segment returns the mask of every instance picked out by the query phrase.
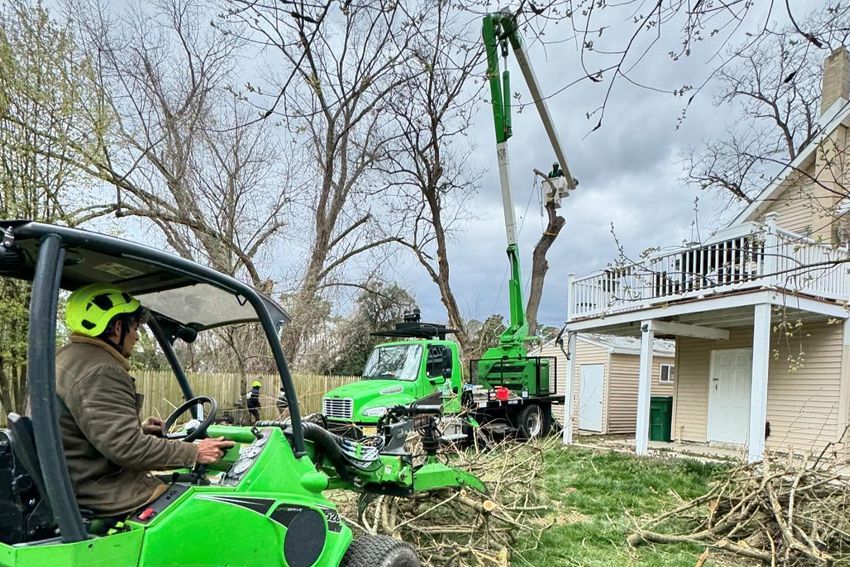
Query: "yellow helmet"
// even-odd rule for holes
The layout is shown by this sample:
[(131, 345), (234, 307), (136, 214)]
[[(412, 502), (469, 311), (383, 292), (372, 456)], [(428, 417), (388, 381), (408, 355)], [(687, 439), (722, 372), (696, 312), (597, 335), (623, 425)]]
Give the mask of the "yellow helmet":
[(258, 380), (254, 380), (251, 385), (253, 387), (251, 388), (257, 387), (257, 388), (261, 387), (262, 383)]
[(93, 337), (100, 336), (106, 329), (111, 320), (117, 315), (136, 313), (141, 307), (141, 303), (126, 292), (111, 284), (101, 283), (97, 283), (84, 286), (74, 291), (69, 297), (66, 307), (66, 321), (69, 328), (72, 332)]

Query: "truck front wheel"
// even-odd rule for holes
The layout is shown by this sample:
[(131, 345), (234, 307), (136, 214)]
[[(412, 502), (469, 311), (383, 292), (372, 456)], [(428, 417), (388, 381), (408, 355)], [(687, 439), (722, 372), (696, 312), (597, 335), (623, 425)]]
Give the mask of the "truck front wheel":
[(520, 437), (526, 440), (532, 440), (546, 436), (550, 432), (551, 426), (551, 411), (535, 403), (531, 403), (524, 406), (519, 413), (517, 420), (517, 427)]
[(413, 549), (407, 544), (391, 537), (380, 535), (367, 535), (356, 539), (348, 549), (339, 567), (420, 567), (420, 563)]

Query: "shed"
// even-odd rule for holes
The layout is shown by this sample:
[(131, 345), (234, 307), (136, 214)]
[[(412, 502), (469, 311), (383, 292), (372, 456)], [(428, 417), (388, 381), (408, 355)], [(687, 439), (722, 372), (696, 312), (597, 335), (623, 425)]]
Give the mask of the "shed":
[[(573, 424), (581, 433), (592, 434), (626, 435), (635, 433), (637, 414), (637, 400), (640, 354), (640, 340), (635, 338), (600, 334), (581, 333), (577, 335), (572, 394)], [(651, 396), (673, 397), (675, 392), (675, 344), (672, 340), (654, 340)], [(549, 356), (557, 358), (557, 372), (558, 392), (566, 393), (566, 374), (569, 366), (564, 352), (554, 340), (528, 352), (530, 356)], [(555, 406), (555, 418), (563, 424), (563, 406)]]

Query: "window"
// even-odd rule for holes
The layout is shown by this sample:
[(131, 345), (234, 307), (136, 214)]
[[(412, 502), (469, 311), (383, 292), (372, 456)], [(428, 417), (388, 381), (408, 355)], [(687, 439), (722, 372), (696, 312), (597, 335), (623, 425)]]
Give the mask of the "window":
[(670, 364), (660, 364), (660, 383), (673, 383), (675, 379), (675, 366)]
[(366, 363), (363, 373), (363, 377), (369, 379), (396, 379), (408, 381), (413, 381), (417, 380), (422, 353), (422, 346), (417, 344), (396, 344), (376, 347), (371, 353)]

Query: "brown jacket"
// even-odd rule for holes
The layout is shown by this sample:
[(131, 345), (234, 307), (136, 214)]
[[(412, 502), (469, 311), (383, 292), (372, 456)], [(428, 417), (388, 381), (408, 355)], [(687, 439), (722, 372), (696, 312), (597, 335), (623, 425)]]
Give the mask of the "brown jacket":
[(70, 343), (58, 351), (56, 365), (56, 389), (60, 400), (59, 419), (64, 450), (71, 478), (80, 507), (90, 509), (101, 515), (118, 515), (130, 512), (149, 501), (161, 492), (165, 485), (147, 471), (194, 466), (197, 452), (194, 444), (163, 439), (143, 433), (139, 416), (142, 396), (136, 393), (134, 380), (129, 373), (129, 362), (116, 350), (101, 340), (74, 335)]

